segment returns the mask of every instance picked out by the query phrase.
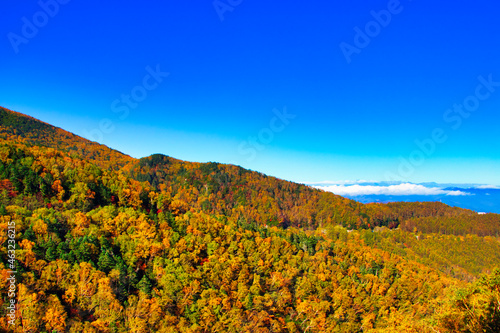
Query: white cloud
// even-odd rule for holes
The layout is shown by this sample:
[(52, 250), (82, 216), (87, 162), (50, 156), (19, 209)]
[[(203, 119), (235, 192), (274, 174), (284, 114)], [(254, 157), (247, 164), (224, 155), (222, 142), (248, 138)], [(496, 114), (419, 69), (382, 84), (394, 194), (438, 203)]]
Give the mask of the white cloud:
[(477, 189), (500, 189), (500, 187), (499, 186), (491, 185), (481, 185), (474, 187)]
[(340, 195), (345, 196), (377, 195), (394, 195), (398, 196), (409, 195), (448, 195), (452, 196), (471, 195), (468, 193), (457, 190), (450, 191), (435, 187), (427, 187), (422, 185), (407, 183), (386, 186), (362, 185), (353, 185), (347, 186), (343, 185), (315, 186), (317, 188)]
[(322, 186), (331, 185), (342, 185), (340, 184), (346, 185), (357, 184), (370, 183), (374, 183), (377, 181), (361, 180), (344, 180), (340, 181), (328, 181), (308, 182), (302, 182), (300, 183), (313, 186), (320, 185), (324, 185)]

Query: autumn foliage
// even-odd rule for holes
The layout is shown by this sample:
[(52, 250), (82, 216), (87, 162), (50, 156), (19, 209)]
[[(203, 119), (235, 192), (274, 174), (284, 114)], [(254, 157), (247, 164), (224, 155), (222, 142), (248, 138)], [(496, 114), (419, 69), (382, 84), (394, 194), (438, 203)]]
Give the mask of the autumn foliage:
[[(16, 332), (383, 332), (498, 332), (500, 319), (500, 271), (499, 216), (495, 214), (479, 216), (473, 212), (436, 203), (363, 204), (305, 186), (289, 182), (231, 165), (183, 162), (160, 154), (138, 160), (12, 111), (0, 108), (0, 242), (6, 244), (6, 232), (9, 221), (16, 222), (18, 303)], [(1, 331), (9, 331), (5, 313), (7, 284), (0, 284)], [(0, 274), (5, 282), (8, 269), (6, 245), (0, 248)]]

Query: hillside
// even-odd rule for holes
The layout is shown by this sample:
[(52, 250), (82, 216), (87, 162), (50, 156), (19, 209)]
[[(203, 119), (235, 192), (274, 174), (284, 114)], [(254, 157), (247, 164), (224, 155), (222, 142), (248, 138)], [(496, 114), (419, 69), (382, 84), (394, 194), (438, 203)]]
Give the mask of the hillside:
[[(473, 212), (435, 203), (362, 204), (335, 195), (231, 165), (186, 162), (162, 155), (155, 155), (138, 160), (20, 114), (0, 109), (0, 214), (1, 242), (6, 245), (8, 226), (15, 224), (16, 241), (17, 325), (15, 331), (32, 332), (68, 331), (73, 332), (409, 332), (497, 332), (500, 326), (500, 312), (496, 302), (500, 301), (500, 266), (498, 234), (500, 219), (496, 213), (480, 217)], [(7, 246), (1, 248), (1, 275), (7, 278), (9, 269)], [(3, 311), (0, 321), (3, 330), (10, 329)], [(8, 295), (5, 283), (1, 288), (2, 295)], [(8, 298), (0, 300), (4, 312)]]
[[(290, 226), (314, 229), (319, 226), (340, 223), (348, 229), (382, 226), (397, 227), (402, 220), (411, 217), (470, 215), (472, 212), (436, 203), (403, 203), (383, 205), (364, 205), (352, 200), (306, 186), (282, 180), (236, 166), (216, 163), (198, 163), (181, 161), (164, 155), (158, 154), (136, 160), (125, 154), (88, 140), (25, 115), (0, 107), (0, 140), (52, 148), (75, 157), (86, 159), (103, 168), (122, 169), (127, 176), (140, 181), (146, 181), (157, 190), (165, 190), (170, 199), (179, 199), (190, 206), (210, 213), (235, 214), (243, 219), (260, 224)], [(238, 207), (245, 208), (238, 211)]]
[(96, 143), (75, 135), (69, 132), (38, 120), (32, 117), (1, 107), (0, 108), (0, 139), (15, 142), (21, 142), (28, 145), (49, 147), (56, 148), (71, 155), (74, 155), (94, 161), (94, 163), (103, 167), (117, 169), (125, 165), (134, 159), (129, 156), (100, 144)]

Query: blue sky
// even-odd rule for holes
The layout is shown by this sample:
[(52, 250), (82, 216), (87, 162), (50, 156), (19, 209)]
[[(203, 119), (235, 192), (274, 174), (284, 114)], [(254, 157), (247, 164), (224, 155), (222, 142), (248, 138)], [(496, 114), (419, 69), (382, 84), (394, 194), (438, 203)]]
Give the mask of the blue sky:
[(242, 0), (153, 2), (123, 1), (118, 4), (71, 0), (9, 1), (3, 3), (4, 17), (0, 23), (0, 105), (28, 114), (136, 157), (159, 153), (190, 161), (213, 161), (236, 164), (288, 180), (309, 182), (349, 180), (399, 180), (415, 182), (478, 183), (500, 185), (500, 140), (497, 133), (500, 121), (500, 28), (497, 20), (499, 5), (485, 0), (441, 4), (428, 0), (324, 2), (318, 1), (285, 3)]

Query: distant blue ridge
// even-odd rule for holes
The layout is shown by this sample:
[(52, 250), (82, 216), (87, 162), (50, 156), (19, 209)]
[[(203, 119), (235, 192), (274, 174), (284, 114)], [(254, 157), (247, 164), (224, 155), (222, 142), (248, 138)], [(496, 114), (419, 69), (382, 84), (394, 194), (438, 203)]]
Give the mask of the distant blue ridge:
[(379, 202), (384, 203), (402, 201), (408, 202), (425, 201), (439, 201), (448, 205), (472, 210), (477, 212), (496, 213), (500, 214), (500, 189), (494, 189), (462, 188), (460, 187), (448, 187), (444, 190), (466, 192), (473, 195), (460, 196), (440, 195), (403, 195), (399, 196), (391, 195), (372, 195), (350, 196), (345, 196), (363, 203)]

